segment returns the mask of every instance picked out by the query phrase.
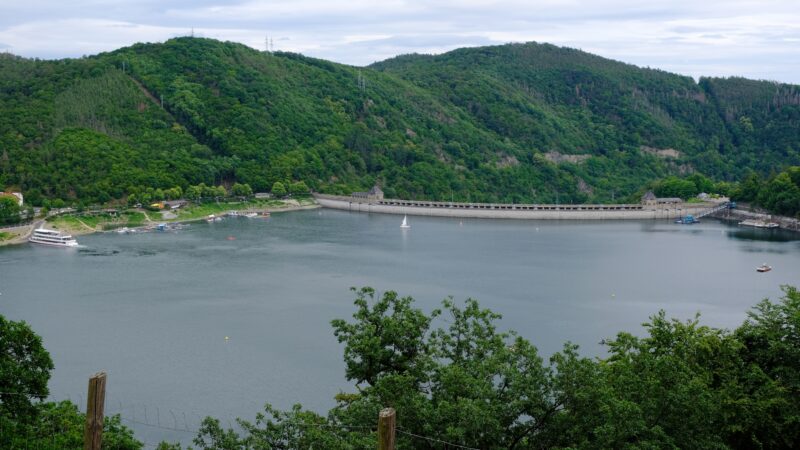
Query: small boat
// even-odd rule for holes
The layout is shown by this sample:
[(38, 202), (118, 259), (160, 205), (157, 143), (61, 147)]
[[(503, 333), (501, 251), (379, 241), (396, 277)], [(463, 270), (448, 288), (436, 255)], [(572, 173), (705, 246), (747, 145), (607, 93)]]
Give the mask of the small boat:
[(63, 247), (77, 247), (78, 245), (77, 241), (70, 235), (65, 235), (55, 230), (51, 230), (38, 227), (28, 239), (29, 242), (44, 245)]
[(408, 224), (407, 217), (405, 214), (402, 222), (400, 226), (400, 228), (410, 228), (410, 225)]
[(270, 213), (269, 211), (263, 211), (261, 215), (261, 216), (265, 218), (269, 218), (271, 214)]
[(239, 212), (234, 210), (230, 211), (226, 214), (230, 217), (237, 217), (239, 216)]
[(249, 212), (245, 214), (245, 217), (250, 218), (254, 218), (258, 217), (258, 213), (254, 212)]
[(771, 270), (773, 268), (765, 263), (760, 266), (756, 268), (757, 272), (767, 272)]
[(219, 222), (223, 220), (224, 219), (220, 216), (217, 216), (213, 214), (210, 214), (206, 219), (206, 221), (210, 223), (215, 222)]
[(123, 227), (118, 229), (115, 231), (119, 234), (126, 234), (130, 233), (130, 229), (127, 227)]

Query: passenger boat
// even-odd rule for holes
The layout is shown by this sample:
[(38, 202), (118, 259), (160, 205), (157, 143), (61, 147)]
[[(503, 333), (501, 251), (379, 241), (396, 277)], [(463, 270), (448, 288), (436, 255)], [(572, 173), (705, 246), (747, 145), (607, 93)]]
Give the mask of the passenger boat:
[(756, 268), (757, 272), (767, 272), (769, 271), (773, 268), (765, 263), (760, 266)]
[(54, 230), (50, 230), (42, 228), (37, 228), (29, 238), (28, 241), (32, 243), (61, 247), (74, 247), (78, 246), (77, 241), (70, 235), (64, 235), (58, 231)]

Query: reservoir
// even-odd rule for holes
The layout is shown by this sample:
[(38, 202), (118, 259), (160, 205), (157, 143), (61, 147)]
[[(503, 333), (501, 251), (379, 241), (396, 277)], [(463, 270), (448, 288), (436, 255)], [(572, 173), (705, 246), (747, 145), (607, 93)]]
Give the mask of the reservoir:
[[(266, 401), (283, 410), (296, 402), (322, 413), (334, 405), (333, 395), (354, 390), (344, 378), (342, 348), (334, 338), (329, 320), (350, 317), (354, 310), (351, 287), (369, 286), (415, 297), (417, 306), (428, 313), (449, 295), (460, 301), (470, 297), (504, 316), (499, 327), (515, 330), (535, 344), (545, 358), (569, 341), (579, 344), (585, 356), (603, 356), (601, 341), (623, 330), (642, 334), (641, 324), (660, 309), (677, 318), (688, 319), (700, 311), (702, 324), (733, 329), (745, 319), (747, 310), (765, 297), (778, 299), (781, 284), (800, 285), (800, 235), (778, 230), (746, 229), (712, 220), (689, 226), (663, 221), (508, 221), (408, 216), (411, 229), (399, 229), (402, 217), (321, 209), (275, 214), (269, 219), (230, 218), (218, 223), (196, 223), (176, 232), (130, 234), (106, 233), (80, 237), (78, 250), (25, 245), (0, 249), (0, 313), (12, 320), (25, 320), (41, 336), (56, 365), (50, 383), (51, 399), (71, 399), (85, 409), (87, 378), (97, 371), (107, 371), (106, 413), (119, 413), (149, 449), (161, 439), (190, 442), (202, 416), (215, 415), (225, 426), (236, 417), (252, 420)], [(774, 270), (758, 274), (754, 268), (766, 261)]]

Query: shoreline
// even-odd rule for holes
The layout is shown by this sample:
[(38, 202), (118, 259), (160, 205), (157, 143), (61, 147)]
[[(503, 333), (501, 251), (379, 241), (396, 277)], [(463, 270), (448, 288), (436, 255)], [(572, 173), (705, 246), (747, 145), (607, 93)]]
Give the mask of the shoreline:
[[(75, 227), (52, 225), (47, 228), (65, 232), (73, 236), (82, 236), (97, 233), (107, 233), (116, 232), (117, 229), (126, 227), (126, 223), (120, 223), (119, 226), (111, 229), (103, 229), (93, 228), (82, 221), (76, 218), (80, 225)], [(22, 229), (19, 231), (15, 231), (16, 236), (0, 242), (0, 247), (18, 245), (27, 243), (28, 238), (35, 228), (48, 222), (44, 219), (40, 219), (32, 223), (19, 227), (14, 227), (15, 230)], [(160, 223), (179, 224), (184, 224), (206, 220), (206, 216), (195, 217), (182, 219), (180, 217), (168, 219), (154, 220), (143, 210), (134, 210), (145, 215), (145, 222), (139, 225), (128, 227), (133, 230), (142, 230), (151, 227)], [(272, 213), (290, 212), (295, 211), (317, 209), (322, 207), (316, 201), (311, 204), (288, 204), (282, 207), (277, 206), (258, 208), (259, 211)], [(244, 207), (239, 208), (235, 207), (226, 208), (225, 211), (235, 211), (240, 212), (254, 209), (252, 203)], [(110, 224), (110, 222), (98, 223), (98, 226)], [(53, 216), (54, 219), (60, 216)]]
[(796, 232), (800, 232), (800, 220), (789, 217), (758, 212), (746, 207), (731, 209), (720, 211), (712, 214), (709, 216), (717, 219), (737, 223), (747, 219), (778, 223), (781, 230)]

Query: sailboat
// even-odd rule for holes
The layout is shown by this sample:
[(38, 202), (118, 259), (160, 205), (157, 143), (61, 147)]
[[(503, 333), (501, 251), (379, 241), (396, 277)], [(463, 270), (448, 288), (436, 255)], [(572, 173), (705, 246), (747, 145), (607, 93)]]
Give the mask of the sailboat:
[(400, 226), (400, 228), (410, 228), (410, 225), (408, 224), (407, 217), (405, 214), (402, 222)]

